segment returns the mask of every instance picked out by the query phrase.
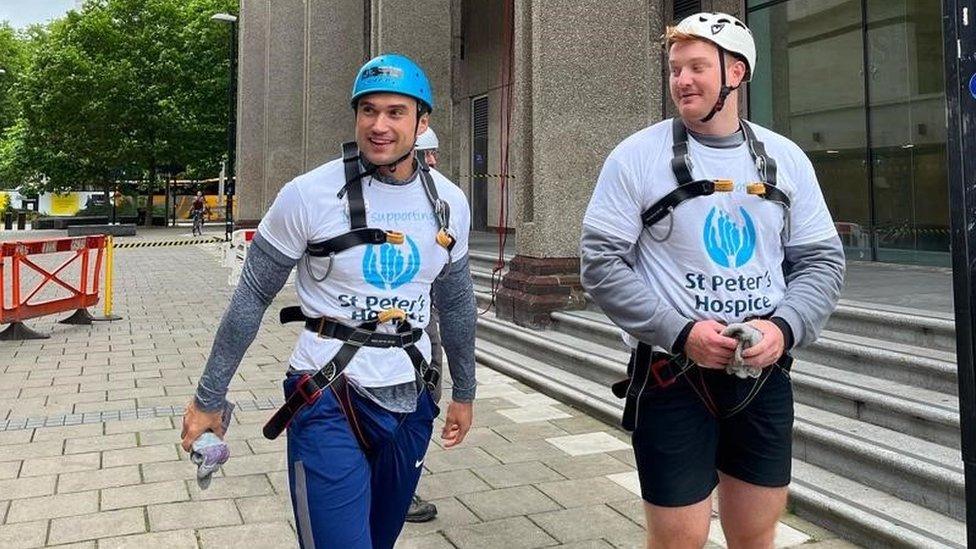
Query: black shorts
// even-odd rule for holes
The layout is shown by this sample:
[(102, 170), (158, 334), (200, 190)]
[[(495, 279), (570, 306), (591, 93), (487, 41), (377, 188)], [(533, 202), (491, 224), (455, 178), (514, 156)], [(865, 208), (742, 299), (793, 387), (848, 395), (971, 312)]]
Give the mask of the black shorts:
[[(771, 371), (755, 398), (746, 408), (730, 417), (720, 419), (721, 411), (733, 409), (754, 387), (754, 378), (741, 379), (722, 370), (710, 370), (694, 366), (669, 386), (646, 388), (638, 403), (635, 427), (632, 438), (643, 499), (654, 505), (672, 507), (694, 504), (708, 497), (718, 483), (718, 471), (748, 483), (766, 487), (782, 487), (790, 484), (792, 429), (794, 417), (792, 388), (788, 372), (777, 366), (770, 366)], [(718, 417), (704, 405), (703, 397), (712, 399), (720, 412)], [(701, 394), (704, 386), (708, 394)]]

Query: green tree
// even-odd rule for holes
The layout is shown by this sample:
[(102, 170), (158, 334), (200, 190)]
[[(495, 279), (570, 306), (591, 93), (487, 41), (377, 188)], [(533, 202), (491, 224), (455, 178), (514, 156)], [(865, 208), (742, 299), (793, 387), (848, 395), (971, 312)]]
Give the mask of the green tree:
[(226, 129), (227, 29), (208, 20), (213, 13), (237, 10), (237, 0), (87, 0), (82, 9), (48, 25), (46, 33), (32, 39), (32, 53), (14, 94), (20, 109), (19, 117), (0, 143), (0, 175), (16, 171), (22, 178), (39, 180), (41, 174), (47, 175), (46, 189), (65, 189), (81, 184), (106, 186), (121, 169), (143, 181), (143, 191), (152, 192), (157, 186), (157, 174), (160, 164), (186, 165), (188, 173), (202, 178), (218, 173)]

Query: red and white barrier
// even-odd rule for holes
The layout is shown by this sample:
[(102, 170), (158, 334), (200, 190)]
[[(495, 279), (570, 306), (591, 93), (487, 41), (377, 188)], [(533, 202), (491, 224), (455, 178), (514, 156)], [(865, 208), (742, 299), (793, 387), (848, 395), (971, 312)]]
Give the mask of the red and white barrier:
[[(31, 330), (23, 325), (24, 320), (61, 312), (74, 311), (74, 315), (65, 321), (69, 323), (90, 323), (91, 319), (86, 308), (99, 303), (99, 277), (106, 240), (104, 235), (82, 237), (8, 242), (0, 243), (0, 324), (11, 324), (6, 330), (0, 334), (0, 339), (18, 339), (46, 337)], [(38, 264), (31, 256), (66, 252), (73, 254), (55, 268), (49, 269)], [(77, 260), (80, 264), (80, 275), (77, 286), (65, 281), (62, 273)], [(22, 275), (24, 270), (36, 272), (42, 279), (31, 289), (22, 292)], [(66, 296), (46, 300), (39, 297), (40, 291), (59, 285), (62, 295), (67, 290)], [(91, 270), (91, 252), (95, 252), (94, 267)], [(5, 277), (9, 277), (11, 289), (8, 293)]]

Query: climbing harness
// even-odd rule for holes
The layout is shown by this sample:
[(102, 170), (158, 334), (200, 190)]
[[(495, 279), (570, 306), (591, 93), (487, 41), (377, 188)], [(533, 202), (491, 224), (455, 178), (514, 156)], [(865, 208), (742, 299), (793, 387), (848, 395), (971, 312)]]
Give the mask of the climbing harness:
[[(645, 229), (654, 241), (663, 242), (669, 238), (673, 228), (673, 213), (678, 206), (687, 200), (720, 192), (732, 192), (734, 188), (733, 181), (725, 179), (704, 179), (694, 180), (692, 175), (693, 167), (688, 148), (688, 137), (686, 128), (679, 117), (672, 118), (673, 141), (671, 167), (678, 186), (656, 202), (640, 215)], [(748, 122), (742, 120), (741, 125), (750, 153), (756, 165), (761, 180), (747, 185), (747, 193), (778, 204), (784, 208), (784, 238), (789, 239), (789, 212), (791, 205), (790, 197), (777, 186), (777, 168), (775, 160), (767, 154), (764, 144), (758, 140)], [(664, 237), (659, 239), (653, 236), (649, 229), (666, 217), (669, 218), (669, 227)]]
[[(291, 420), (304, 406), (314, 404), (325, 390), (331, 387), (342, 404), (341, 392), (348, 398), (343, 372), (361, 347), (376, 347), (383, 348), (398, 347), (406, 352), (412, 363), (418, 378), (428, 390), (436, 386), (440, 374), (425, 359), (415, 344), (423, 336), (423, 329), (411, 327), (406, 312), (400, 309), (387, 309), (380, 313), (377, 319), (353, 327), (325, 318), (309, 318), (303, 314), (299, 306), (283, 308), (280, 313), (281, 323), (303, 321), (306, 329), (321, 337), (341, 340), (343, 344), (333, 358), (322, 368), (313, 374), (307, 373), (302, 374), (293, 391), (284, 404), (264, 426), (263, 435), (272, 441), (285, 429)], [(396, 323), (397, 328), (396, 334), (376, 332), (379, 325), (388, 322)], [(347, 413), (351, 422), (356, 420)]]
[[(354, 413), (348, 399), (348, 388), (341, 374), (361, 347), (397, 347), (403, 349), (410, 358), (419, 380), (429, 389), (435, 387), (440, 374), (429, 365), (415, 345), (423, 335), (423, 329), (412, 327), (405, 312), (400, 309), (388, 309), (380, 312), (377, 319), (353, 327), (325, 317), (317, 318), (306, 317), (299, 306), (282, 308), (280, 315), (281, 323), (304, 322), (305, 328), (320, 337), (340, 340), (344, 343), (333, 358), (315, 374), (303, 374), (290, 397), (266, 424), (263, 431), (266, 438), (274, 439), (285, 429), (292, 418), (302, 407), (314, 403), (326, 388), (333, 390), (365, 451), (368, 447), (367, 441), (360, 436)], [(362, 178), (373, 171), (360, 172), (360, 153), (355, 142), (349, 142), (342, 145), (346, 183), (336, 197), (347, 195), (350, 224), (350, 231), (341, 235), (306, 245), (306, 255), (312, 257), (328, 257), (330, 261), (329, 269), (322, 278), (312, 277), (318, 283), (324, 282), (331, 271), (332, 262), (337, 254), (359, 245), (401, 244), (405, 243), (405, 234), (398, 232), (368, 227), (365, 201), (363, 197)], [(421, 182), (428, 200), (433, 208), (438, 228), (436, 242), (448, 251), (448, 265), (456, 240), (450, 231), (450, 209), (446, 201), (439, 197), (429, 167), (419, 153), (416, 157)], [(398, 326), (395, 334), (377, 332), (377, 326), (390, 321)]]
[(637, 424), (644, 399), (652, 394), (651, 389), (665, 389), (671, 386), (684, 376), (689, 385), (712, 416), (720, 420), (729, 418), (745, 409), (758, 394), (774, 370), (778, 368), (788, 375), (794, 359), (786, 353), (773, 364), (765, 368), (754, 381), (747, 395), (736, 404), (728, 409), (721, 409), (712, 397), (701, 367), (681, 353), (676, 355), (656, 351), (649, 345), (639, 341), (637, 348), (632, 351), (628, 367), (628, 377), (612, 385), (612, 393), (619, 398), (626, 399), (622, 420), (622, 428), (633, 432)]
[[(309, 243), (306, 249), (306, 265), (313, 280), (320, 283), (325, 281), (331, 272), (335, 255), (356, 246), (389, 244), (398, 245), (405, 243), (405, 235), (399, 232), (367, 227), (366, 203), (363, 196), (362, 179), (376, 170), (375, 166), (363, 172), (360, 171), (360, 155), (356, 142), (346, 142), (342, 146), (346, 184), (338, 191), (337, 198), (346, 197), (350, 222), (350, 231), (346, 233), (321, 241)], [(437, 243), (448, 251), (450, 264), (450, 254), (456, 242), (450, 230), (450, 208), (446, 201), (439, 198), (429, 167), (424, 160), (422, 154), (416, 154), (419, 176), (427, 198), (433, 209), (438, 226), (436, 238)], [(310, 257), (324, 257), (330, 260), (326, 274), (320, 278), (311, 273), (308, 262)]]

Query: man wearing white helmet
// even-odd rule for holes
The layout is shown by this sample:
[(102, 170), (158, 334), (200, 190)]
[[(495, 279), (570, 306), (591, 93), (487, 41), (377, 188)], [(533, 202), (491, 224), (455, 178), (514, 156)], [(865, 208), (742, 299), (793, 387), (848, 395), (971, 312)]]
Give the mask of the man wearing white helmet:
[(429, 127), (426, 131), (418, 136), (416, 144), (416, 150), (423, 153), (426, 163), (432, 168), (436, 168), (438, 161), (439, 140), (433, 128)]
[(585, 216), (581, 241), (581, 282), (607, 315), (621, 328), (632, 351), (627, 380), (614, 385), (615, 395), (626, 398), (623, 425), (631, 431), (645, 508), (649, 547), (701, 547), (707, 542), (713, 489), (718, 485), (721, 523), (730, 547), (772, 547), (776, 521), (784, 509), (790, 476), (793, 409), (789, 350), (812, 342), (836, 305), (845, 272), (843, 250), (808, 157), (789, 139), (738, 117), (738, 89), (755, 72), (755, 45), (749, 29), (735, 17), (721, 13), (698, 13), (667, 29), (664, 39), (670, 70), (670, 93), (680, 116), (645, 128), (624, 140), (607, 157)]
[[(427, 130), (417, 136), (415, 147), (418, 156), (423, 158), (430, 168), (437, 168), (438, 137), (432, 127), (428, 126)], [(415, 523), (429, 522), (437, 517), (437, 509), (436, 505), (421, 498), (418, 494), (414, 494), (406, 515), (405, 521)], [(431, 306), (431, 315), (429, 323), (425, 329), (431, 342), (431, 366), (438, 371), (442, 371), (442, 361), (443, 351), (440, 340), (439, 321), (436, 310)], [(432, 392), (435, 402), (440, 402), (441, 386), (440, 377)]]

